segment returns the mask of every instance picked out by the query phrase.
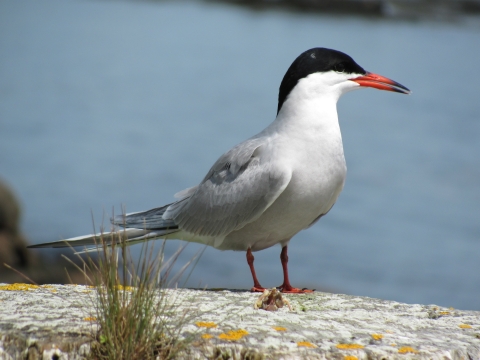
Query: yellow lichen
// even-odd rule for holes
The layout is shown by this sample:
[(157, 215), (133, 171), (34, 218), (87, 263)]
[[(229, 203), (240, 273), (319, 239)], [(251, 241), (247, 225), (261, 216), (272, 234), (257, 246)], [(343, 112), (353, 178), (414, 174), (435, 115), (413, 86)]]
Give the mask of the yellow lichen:
[(82, 320), (86, 321), (90, 321), (92, 322), (97, 320), (97, 318), (95, 317), (86, 317)]
[(134, 289), (134, 287), (130, 286), (124, 286), (119, 284), (119, 285), (116, 286), (118, 290), (122, 290), (132, 292)]
[(364, 346), (359, 344), (338, 344), (335, 346), (339, 349), (347, 350), (360, 349), (364, 348)]
[(418, 353), (418, 351), (417, 350), (413, 348), (408, 346), (405, 346), (401, 348), (398, 351), (398, 353), (402, 354), (411, 353)]
[(209, 339), (213, 337), (213, 335), (209, 334), (203, 334), (201, 337), (204, 339)]
[(11, 291), (22, 291), (35, 290), (40, 288), (49, 290), (52, 292), (57, 292), (57, 291), (53, 286), (49, 285), (44, 285), (40, 286), (31, 284), (19, 283), (16, 283), (12, 284), (8, 284), (0, 286), (0, 290)]
[(272, 327), (274, 330), (279, 331), (286, 331), (287, 329), (288, 328), (277, 326)]
[(223, 333), (219, 335), (219, 339), (226, 340), (234, 341), (239, 340), (243, 337), (249, 334), (246, 330), (240, 329), (238, 330), (231, 330), (226, 333)]
[(1, 285), (0, 288), (0, 290), (11, 291), (25, 291), (37, 289), (39, 288), (39, 286), (31, 284), (19, 283), (15, 283), (13, 284)]
[(393, 343), (391, 344), (390, 345), (390, 346), (395, 347), (398, 345), (394, 343)]
[(451, 313), (448, 311), (442, 311), (438, 313), (441, 315), (448, 315)]
[(213, 322), (196, 322), (195, 324), (199, 327), (213, 328), (217, 327), (217, 324)]
[(381, 334), (371, 334), (371, 337), (375, 340), (381, 340), (383, 337), (383, 335)]
[(350, 355), (346, 355), (344, 358), (344, 360), (357, 360), (359, 359), (355, 356)]
[(50, 285), (42, 285), (41, 288), (44, 288), (49, 290), (54, 293), (58, 291), (52, 286)]
[(297, 342), (297, 346), (301, 347), (316, 348), (317, 346), (309, 342), (305, 341), (300, 341), (302, 342)]
[(459, 327), (463, 329), (468, 329), (472, 328), (471, 325), (467, 324), (460, 324)]

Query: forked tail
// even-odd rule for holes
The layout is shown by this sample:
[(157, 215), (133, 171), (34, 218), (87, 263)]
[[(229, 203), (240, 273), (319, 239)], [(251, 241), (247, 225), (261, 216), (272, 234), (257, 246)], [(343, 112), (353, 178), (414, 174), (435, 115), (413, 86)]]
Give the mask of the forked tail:
[(112, 224), (124, 228), (108, 232), (103, 232), (71, 238), (63, 240), (27, 246), (30, 248), (59, 248), (83, 246), (87, 248), (77, 253), (81, 253), (101, 250), (104, 244), (108, 247), (126, 240), (126, 245), (129, 246), (146, 241), (164, 237), (178, 231), (178, 227), (173, 220), (166, 220), (162, 217), (164, 212), (170, 204), (168, 205), (142, 212), (133, 213), (117, 216), (111, 220)]

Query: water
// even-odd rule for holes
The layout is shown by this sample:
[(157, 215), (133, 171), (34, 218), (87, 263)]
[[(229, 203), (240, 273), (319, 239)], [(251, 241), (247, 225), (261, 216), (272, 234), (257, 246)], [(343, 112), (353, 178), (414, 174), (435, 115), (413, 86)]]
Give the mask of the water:
[[(393, 78), (413, 90), (412, 96), (369, 90), (348, 94), (339, 101), (339, 112), (349, 170), (345, 188), (333, 210), (315, 226), (297, 235), (290, 244), (290, 267), (292, 284), (414, 303), (431, 303), (465, 309), (480, 309), (480, 122), (479, 87), (480, 27), (478, 21), (449, 23), (391, 21), (278, 12), (256, 12), (228, 6), (190, 2), (116, 2), (51, 0), (41, 1), (0, 1), (0, 175), (17, 191), (24, 208), (23, 229), (34, 244), (92, 232), (91, 210), (97, 226), (108, 211), (125, 203), (128, 211), (146, 210), (172, 201), (175, 192), (198, 183), (219, 155), (235, 144), (263, 129), (275, 117), (277, 92), (282, 76), (295, 57), (308, 48), (321, 45), (350, 53), (365, 69)], [(190, 278), (190, 286), (206, 285), (214, 287), (247, 288), (252, 284), (244, 253), (222, 252), (208, 248)], [(278, 246), (255, 254), (257, 273), (263, 286), (279, 285), (282, 280)], [(191, 243), (182, 258), (183, 262), (202, 247)], [(169, 253), (179, 247), (180, 241), (170, 243)]]

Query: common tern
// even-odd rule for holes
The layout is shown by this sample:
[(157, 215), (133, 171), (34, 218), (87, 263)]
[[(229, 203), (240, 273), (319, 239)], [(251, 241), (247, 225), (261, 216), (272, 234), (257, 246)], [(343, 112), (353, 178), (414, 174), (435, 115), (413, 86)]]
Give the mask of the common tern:
[[(277, 244), (282, 246), (280, 258), (283, 270), (284, 282), (278, 289), (285, 293), (303, 293), (313, 291), (291, 287), (288, 274), (288, 244), (295, 234), (313, 225), (332, 208), (344, 186), (346, 174), (346, 166), (336, 106), (337, 102), (342, 95), (350, 91), (366, 87), (408, 94), (410, 90), (391, 79), (366, 71), (349, 56), (339, 51), (325, 48), (313, 48), (300, 54), (287, 70), (279, 89), (277, 115), (274, 121), (261, 132), (233, 147), (216, 161), (199, 185), (184, 190), (176, 194), (177, 201), (154, 209), (113, 217), (112, 224), (119, 227), (113, 233), (125, 233), (127, 246), (153, 239), (179, 239), (208, 245), (220, 250), (246, 251), (246, 257), (254, 283), (252, 291), (264, 291), (255, 273), (253, 252), (265, 249)], [(96, 245), (101, 233), (30, 246), (34, 248)], [(120, 237), (105, 237), (110, 242), (119, 241)]]

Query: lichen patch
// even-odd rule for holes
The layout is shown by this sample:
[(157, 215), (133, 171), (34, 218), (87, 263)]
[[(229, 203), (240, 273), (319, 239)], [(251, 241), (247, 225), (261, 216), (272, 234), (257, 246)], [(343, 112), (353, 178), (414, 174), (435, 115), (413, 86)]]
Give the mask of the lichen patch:
[(418, 353), (418, 350), (417, 350), (413, 348), (408, 346), (403, 346), (405, 347), (401, 347), (398, 351), (398, 353), (402, 354), (411, 353)]
[(297, 346), (301, 347), (316, 348), (317, 346), (309, 342), (305, 341), (300, 341), (302, 342), (297, 342)]
[(219, 339), (231, 341), (235, 341), (239, 340), (245, 336), (249, 334), (246, 330), (240, 329), (238, 330), (231, 330), (226, 333), (223, 333), (219, 335)]
[(211, 328), (216, 328), (217, 326), (218, 325), (214, 322), (195, 322), (196, 326), (200, 327)]
[(12, 284), (0, 285), (0, 290), (9, 291), (24, 291), (35, 290), (41, 288), (37, 285), (21, 283), (16, 283)]

